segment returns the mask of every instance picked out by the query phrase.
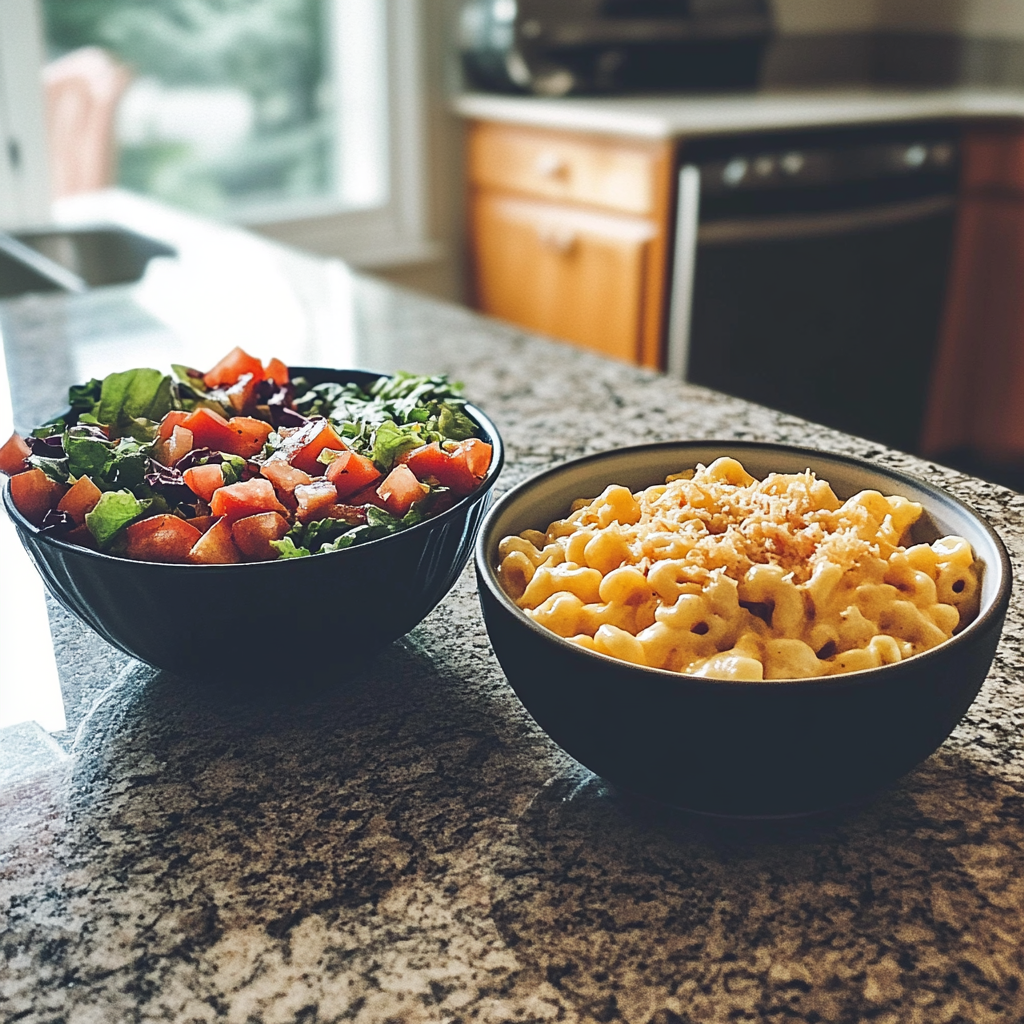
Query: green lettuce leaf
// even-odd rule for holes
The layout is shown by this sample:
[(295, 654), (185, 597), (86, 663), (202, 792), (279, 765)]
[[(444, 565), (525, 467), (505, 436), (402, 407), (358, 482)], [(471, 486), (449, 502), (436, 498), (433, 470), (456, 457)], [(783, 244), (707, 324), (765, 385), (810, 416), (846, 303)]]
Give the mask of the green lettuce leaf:
[(371, 505), (366, 508), (367, 520), (367, 525), (374, 527), (384, 527), (391, 531), (397, 526), (398, 520), (382, 509)]
[(175, 383), (181, 388), (191, 390), (195, 395), (200, 395), (204, 393), (208, 390), (202, 376), (194, 376), (189, 372), (193, 369), (180, 364), (172, 364), (171, 368)]
[(292, 539), (296, 544), (313, 553), (317, 552), (325, 544), (333, 541), (343, 534), (353, 529), (352, 525), (343, 520), (329, 518), (306, 523), (297, 523), (289, 530), (287, 537)]
[(438, 416), (437, 430), (447, 439), (459, 441), (476, 436), (477, 426), (463, 410), (457, 406), (442, 402)]
[(31, 455), (25, 460), (30, 467), (41, 469), (50, 480), (62, 483), (68, 481), (69, 471), (68, 458), (52, 458), (44, 456)]
[(352, 545), (357, 539), (350, 533), (339, 536), (336, 540), (323, 544), (318, 553), (337, 551)]
[(143, 481), (154, 445), (150, 443), (141, 444), (132, 437), (122, 437), (110, 455), (108, 463), (104, 468), (103, 477), (115, 488), (134, 488), (139, 486)]
[(392, 468), (396, 459), (404, 453), (420, 446), (424, 443), (418, 424), (409, 424), (400, 426), (392, 420), (386, 420), (378, 426), (374, 438), (372, 459), (385, 472)]
[(158, 421), (171, 409), (171, 378), (154, 369), (141, 368), (108, 375), (103, 379), (99, 403), (95, 413), (101, 423), (116, 427), (127, 421), (141, 418)]
[(399, 528), (403, 529), (417, 524), (427, 517), (419, 507), (421, 503), (417, 502), (399, 521)]
[(293, 558), (310, 556), (310, 552), (307, 548), (296, 546), (291, 537), (287, 535), (280, 540), (271, 540), (270, 545), (279, 552), (279, 558)]
[(120, 436), (130, 438), (142, 443), (154, 441), (158, 435), (160, 422), (143, 417), (135, 418), (124, 416), (119, 422), (117, 431)]
[(236, 483), (240, 481), (244, 470), (246, 466), (246, 460), (238, 456), (234, 455), (224, 454), (221, 464), (222, 473), (225, 485)]
[(65, 420), (59, 417), (31, 431), (31, 437), (44, 439), (58, 434), (62, 434), (66, 428)]
[(64, 440), (64, 445), (69, 461), (69, 472), (73, 477), (88, 476), (96, 482), (97, 478), (103, 478), (108, 461), (112, 456), (113, 445), (92, 436), (76, 436), (76, 428), (71, 428)]
[(100, 401), (102, 382), (94, 377), (88, 383), (81, 385), (74, 385), (69, 388), (69, 404), (73, 413), (92, 413), (96, 404)]
[(106, 491), (100, 498), (94, 509), (85, 516), (86, 525), (101, 548), (108, 545), (119, 531), (142, 514), (149, 505), (149, 501), (140, 501), (128, 490)]

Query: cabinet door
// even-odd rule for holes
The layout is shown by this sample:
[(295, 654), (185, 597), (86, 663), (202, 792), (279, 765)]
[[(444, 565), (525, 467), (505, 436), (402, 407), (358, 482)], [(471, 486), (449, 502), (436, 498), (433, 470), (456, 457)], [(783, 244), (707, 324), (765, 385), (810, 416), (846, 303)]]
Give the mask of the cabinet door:
[(935, 457), (979, 457), (992, 467), (1024, 468), (1024, 202), (1024, 133), (1018, 124), (978, 126), (965, 131), (962, 146), (962, 190), (954, 254), (938, 358), (934, 369), (921, 451)]
[(1024, 463), (1024, 196), (968, 195), (962, 200), (944, 324), (921, 449), (931, 456), (970, 450), (995, 463)]
[(473, 196), (471, 209), (478, 305), (485, 312), (548, 335), (570, 341), (633, 363), (640, 360), (647, 256), (656, 232), (654, 225), (643, 219), (595, 213), (483, 192)]

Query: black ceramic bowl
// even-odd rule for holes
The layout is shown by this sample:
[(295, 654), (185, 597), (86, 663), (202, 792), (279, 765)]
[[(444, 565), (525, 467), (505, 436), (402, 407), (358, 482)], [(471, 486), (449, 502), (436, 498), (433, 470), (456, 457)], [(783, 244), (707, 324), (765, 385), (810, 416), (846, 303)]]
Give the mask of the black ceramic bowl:
[[(513, 688), (534, 719), (561, 747), (593, 771), (629, 791), (699, 812), (743, 816), (782, 816), (825, 810), (866, 797), (895, 780), (932, 753), (952, 731), (978, 692), (993, 659), (1011, 590), (1011, 571), (1005, 549), (993, 530), (964, 504), (929, 484), (860, 460), (807, 449), (756, 443), (674, 442), (618, 450), (576, 460), (535, 476), (503, 496), (489, 513), (477, 540), (476, 563), (481, 601), (491, 643)], [(563, 518), (574, 498), (593, 497), (614, 482), (636, 491), (684, 469), (722, 456), (735, 457), (754, 476), (811, 469), (843, 499), (867, 488), (920, 501), (926, 513), (915, 527), (915, 543), (953, 534), (967, 538), (984, 566), (980, 615), (963, 632), (941, 646), (906, 661), (876, 669), (820, 679), (756, 683), (705, 679), (636, 666), (579, 648), (530, 620), (505, 593), (495, 574), (500, 539)]]
[[(452, 587), (469, 558), (475, 533), (492, 499), (492, 489), (503, 463), (503, 445), (494, 424), (478, 409), (469, 404), (467, 411), (481, 428), (481, 437), (493, 446), (492, 464), (479, 488), (447, 510), (404, 531), (335, 552), (294, 559), (231, 565), (189, 565), (142, 562), (98, 553), (39, 532), (13, 507), (9, 482), (4, 482), (3, 501), (23, 544), (54, 597), (115, 647), (141, 660), (179, 674), (215, 679), (295, 679), (315, 675), (326, 680), (343, 677), (350, 666), (401, 636), (423, 619)], [(329, 381), (367, 383), (382, 376), (374, 372), (296, 367), (291, 371), (315, 384)]]

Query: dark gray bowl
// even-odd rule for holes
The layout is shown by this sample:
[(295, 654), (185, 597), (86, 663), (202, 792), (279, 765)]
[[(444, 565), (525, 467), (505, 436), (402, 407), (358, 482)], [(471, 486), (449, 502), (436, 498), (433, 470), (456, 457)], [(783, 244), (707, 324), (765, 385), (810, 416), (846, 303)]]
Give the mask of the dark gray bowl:
[[(742, 816), (784, 816), (824, 810), (864, 798), (900, 777), (934, 751), (952, 731), (978, 692), (992, 662), (1009, 600), (1012, 573), (1005, 548), (993, 530), (966, 506), (937, 487), (868, 462), (808, 449), (742, 442), (673, 442), (618, 450), (576, 460), (537, 475), (501, 497), (487, 517), (477, 539), (476, 563), (483, 614), (494, 650), (515, 692), (539, 725), (572, 756), (598, 774), (629, 791), (698, 812)], [(867, 487), (919, 501), (927, 512), (915, 529), (915, 542), (950, 534), (966, 537), (984, 566), (980, 615), (950, 642), (899, 664), (824, 679), (755, 683), (704, 679), (633, 665), (579, 648), (530, 620), (506, 594), (495, 576), (499, 540), (563, 517), (574, 498), (597, 496), (611, 482), (634, 490), (663, 481), (666, 475), (724, 456), (735, 457), (755, 476), (812, 469), (844, 499)]]
[[(293, 679), (313, 674), (326, 680), (343, 677), (352, 666), (412, 629), (449, 592), (468, 560), (477, 529), (492, 499), (492, 489), (503, 463), (503, 447), (495, 425), (472, 404), (466, 408), (494, 450), (488, 474), (478, 489), (444, 512), (402, 532), (335, 552), (295, 559), (233, 565), (181, 565), (135, 561), (95, 552), (40, 532), (15, 510), (6, 480), (2, 499), (22, 542), (54, 597), (115, 647), (149, 664), (181, 674), (220, 680)], [(371, 371), (292, 368), (313, 384), (329, 381), (366, 383), (382, 376)]]

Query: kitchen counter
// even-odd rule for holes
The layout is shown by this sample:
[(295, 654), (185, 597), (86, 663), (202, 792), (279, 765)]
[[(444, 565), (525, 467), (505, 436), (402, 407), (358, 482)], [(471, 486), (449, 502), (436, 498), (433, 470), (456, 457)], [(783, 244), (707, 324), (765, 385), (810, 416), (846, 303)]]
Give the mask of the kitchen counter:
[(1024, 118), (1024, 90), (963, 88), (938, 90), (859, 89), (835, 88), (710, 95), (671, 95), (549, 98), (481, 93), (466, 93), (454, 99), (454, 109), (464, 117), (569, 131), (590, 132), (630, 138), (665, 140), (711, 134), (947, 119)]
[[(347, 673), (344, 650), (297, 651), (291, 679), (261, 677), (260, 645), (288, 643), (288, 622), (307, 595), (285, 594), (254, 636), (225, 639), (225, 653), (252, 663), (251, 687), (214, 689), (133, 663), (54, 606), (50, 613), (69, 723), (50, 762), (0, 791), (0, 1018), (30, 1022), (155, 1021), (625, 1021), (634, 1024), (734, 1021), (1005, 1022), (1024, 1018), (1024, 608), (1015, 594), (992, 673), (968, 715), (937, 755), (868, 805), (808, 821), (745, 824), (695, 818), (618, 796), (559, 751), (532, 722), (507, 685), (487, 643), (470, 566), (446, 600), (419, 626), (358, 673)], [(498, 424), (509, 450), (499, 491), (559, 460), (617, 445), (683, 437), (751, 438), (811, 445), (861, 456), (938, 481), (990, 519), (1007, 543), (1018, 576), (1024, 564), (1024, 496), (777, 413), (553, 343), (228, 230), (121, 200), (97, 208), (179, 246), (181, 260), (159, 260), (137, 286), (0, 303), (0, 322), (19, 425), (55, 409), (68, 382), (126, 362), (209, 362), (239, 340), (264, 357), (452, 373)], [(199, 594), (168, 629), (203, 628)]]

